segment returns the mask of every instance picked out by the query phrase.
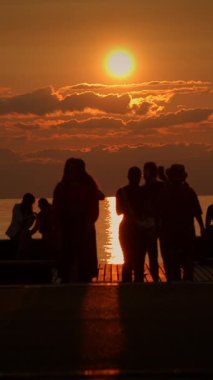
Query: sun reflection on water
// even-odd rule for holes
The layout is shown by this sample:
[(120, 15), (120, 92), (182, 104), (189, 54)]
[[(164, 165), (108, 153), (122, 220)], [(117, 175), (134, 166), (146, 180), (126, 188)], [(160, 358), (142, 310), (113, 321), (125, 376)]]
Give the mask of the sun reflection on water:
[(106, 199), (107, 216), (106, 219), (106, 230), (107, 236), (106, 241), (104, 245), (104, 250), (106, 253), (107, 257), (107, 261), (108, 263), (119, 264), (123, 263), (123, 255), (118, 236), (118, 233), (119, 225), (122, 219), (122, 215), (118, 216), (116, 212), (115, 205), (115, 197), (110, 197)]
[[(118, 237), (119, 225), (122, 219), (122, 215), (118, 216), (116, 212), (116, 197), (108, 197), (102, 202), (100, 202), (100, 215), (96, 225), (97, 236), (97, 240), (98, 258), (99, 263), (104, 263), (123, 264), (123, 255)], [(213, 203), (213, 196), (202, 196), (204, 197), (199, 197), (203, 211), (203, 219), (205, 219), (206, 210), (208, 205)], [(195, 222), (196, 234), (199, 235), (199, 230), (197, 225)]]

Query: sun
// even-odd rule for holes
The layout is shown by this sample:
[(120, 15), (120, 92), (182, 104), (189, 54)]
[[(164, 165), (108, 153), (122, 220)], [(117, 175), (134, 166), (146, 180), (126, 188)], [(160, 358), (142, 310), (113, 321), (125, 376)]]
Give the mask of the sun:
[(132, 54), (126, 50), (122, 49), (118, 49), (111, 51), (106, 58), (105, 64), (108, 74), (113, 77), (119, 79), (124, 79), (131, 75), (133, 72), (135, 67), (135, 63), (134, 58)]

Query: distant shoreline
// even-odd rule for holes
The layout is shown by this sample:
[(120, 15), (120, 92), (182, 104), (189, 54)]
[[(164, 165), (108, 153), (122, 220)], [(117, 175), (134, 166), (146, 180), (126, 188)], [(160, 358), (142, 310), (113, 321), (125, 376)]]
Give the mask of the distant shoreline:
[[(7, 196), (9, 197), (4, 196), (0, 196), (0, 199), (3, 200), (9, 199), (7, 200), (14, 199), (22, 199), (23, 193), (22, 195), (12, 196)], [(36, 198), (40, 198), (42, 197), (49, 198), (49, 199), (53, 197), (53, 195), (49, 195), (41, 194), (38, 195), (34, 194)], [(197, 193), (198, 196), (202, 196), (211, 197), (213, 196), (213, 192), (212, 194), (208, 194), (204, 193), (200, 194)], [(106, 194), (105, 196), (106, 198), (111, 197), (115, 197), (115, 194)]]

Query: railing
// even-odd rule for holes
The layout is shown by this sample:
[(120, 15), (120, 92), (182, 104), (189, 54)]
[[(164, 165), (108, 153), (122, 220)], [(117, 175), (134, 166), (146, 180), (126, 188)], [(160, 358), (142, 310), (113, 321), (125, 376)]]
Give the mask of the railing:
[[(99, 264), (98, 273), (97, 279), (94, 280), (95, 283), (116, 283), (121, 282), (122, 278), (122, 264), (110, 264), (103, 263)], [(213, 282), (213, 265), (209, 264), (200, 264), (196, 263), (194, 270), (194, 282)], [(144, 281), (149, 283), (153, 282), (148, 264), (145, 264)], [(162, 263), (159, 266), (159, 272), (160, 282), (166, 282), (165, 272)]]

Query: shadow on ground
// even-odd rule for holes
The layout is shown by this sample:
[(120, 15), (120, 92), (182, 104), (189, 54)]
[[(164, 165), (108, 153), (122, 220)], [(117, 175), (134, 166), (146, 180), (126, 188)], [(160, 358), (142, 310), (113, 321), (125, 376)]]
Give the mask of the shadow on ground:
[[(109, 286), (90, 285), (11, 287), (0, 287), (1, 320), (0, 329), (0, 377), (6, 374), (12, 379), (12, 373), (27, 374), (40, 373), (40, 379), (44, 373), (46, 379), (53, 378), (84, 378), (85, 376), (97, 379), (108, 378), (111, 374), (113, 378), (151, 378), (188, 378), (189, 374), (194, 374), (190, 378), (202, 378), (213, 372), (212, 351), (213, 331), (212, 327), (213, 315), (213, 284), (138, 284), (132, 285)], [(102, 372), (106, 370), (115, 370), (115, 372)]]

